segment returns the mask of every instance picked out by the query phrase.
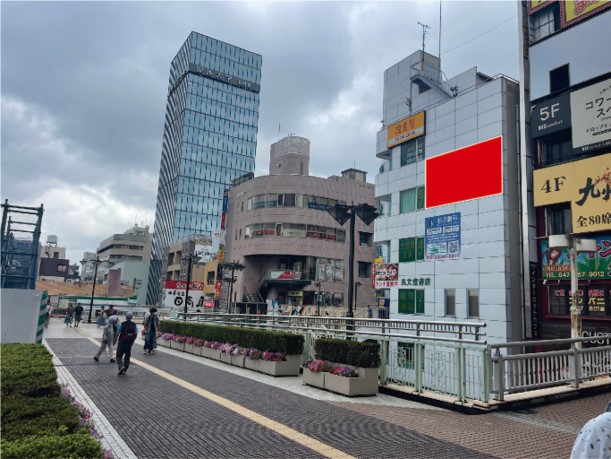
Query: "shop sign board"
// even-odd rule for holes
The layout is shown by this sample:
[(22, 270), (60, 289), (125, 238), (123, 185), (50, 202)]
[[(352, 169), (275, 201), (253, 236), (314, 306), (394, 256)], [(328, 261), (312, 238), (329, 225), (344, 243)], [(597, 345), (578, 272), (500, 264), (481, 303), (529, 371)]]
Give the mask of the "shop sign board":
[(611, 229), (611, 153), (606, 154), (564, 164), (535, 170), (533, 174), (534, 192), (534, 205), (537, 207), (568, 202), (571, 202), (572, 226), (574, 233), (586, 233)]
[[(162, 294), (163, 307), (172, 309), (177, 308), (184, 308), (187, 282), (186, 281), (166, 280), (164, 283), (164, 288)], [(201, 282), (189, 282), (189, 307), (203, 307), (205, 298), (204, 295), (204, 284)]]
[(382, 288), (397, 287), (399, 274), (398, 264), (394, 263), (388, 264), (381, 263), (374, 265), (374, 270), (375, 274), (374, 281), (374, 288)]
[(608, 0), (564, 0), (559, 2), (561, 7), (561, 27), (564, 28), (571, 25), (576, 22), (588, 17), (602, 10), (603, 9), (611, 7), (611, 2)]
[(387, 148), (391, 148), (395, 146), (424, 135), (425, 133), (425, 111), (422, 111), (392, 124), (387, 129)]
[[(578, 261), (579, 279), (588, 280), (611, 279), (611, 235), (607, 235), (588, 238), (596, 241), (597, 251), (593, 253), (587, 252), (578, 254)], [(566, 280), (570, 279), (570, 261), (568, 249), (549, 248), (547, 240), (541, 240), (542, 266), (542, 273), (543, 279), (555, 279)]]
[(570, 105), (571, 103), (569, 94), (567, 93), (555, 98), (541, 102), (534, 107), (531, 116), (531, 134), (532, 138), (536, 138), (560, 131), (571, 127), (571, 114)]
[(454, 213), (425, 218), (425, 260), (429, 261), (434, 260), (443, 260), (458, 259), (460, 256), (461, 231), (460, 226), (461, 219), (459, 211)]
[(604, 81), (570, 93), (572, 136), (572, 147), (578, 153), (604, 148), (611, 146), (611, 78)]

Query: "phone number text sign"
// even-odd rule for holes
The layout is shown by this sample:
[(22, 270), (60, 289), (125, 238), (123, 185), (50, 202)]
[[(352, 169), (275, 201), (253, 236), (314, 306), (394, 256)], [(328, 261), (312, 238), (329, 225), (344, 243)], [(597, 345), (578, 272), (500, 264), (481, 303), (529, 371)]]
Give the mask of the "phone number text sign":
[(460, 256), (460, 244), (461, 238), (460, 219), (460, 213), (458, 212), (438, 216), (425, 218), (425, 259), (429, 261), (434, 260), (441, 260), (458, 259)]

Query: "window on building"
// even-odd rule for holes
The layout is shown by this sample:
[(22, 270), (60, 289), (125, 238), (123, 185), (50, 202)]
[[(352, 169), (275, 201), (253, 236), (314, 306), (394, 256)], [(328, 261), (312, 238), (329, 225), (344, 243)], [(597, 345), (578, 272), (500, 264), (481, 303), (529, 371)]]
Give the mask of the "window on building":
[(559, 133), (544, 137), (541, 141), (541, 156), (540, 161), (542, 166), (547, 166), (557, 164), (571, 159), (574, 155), (572, 147), (571, 132), (570, 130), (560, 131)]
[(411, 262), (419, 260), (424, 260), (424, 237), (413, 237), (411, 238), (405, 238), (399, 240), (399, 262)]
[(400, 191), (400, 213), (409, 213), (424, 208), (424, 187), (419, 187), (406, 190)]
[(455, 289), (445, 289), (444, 294), (445, 292), (445, 299), (444, 303), (445, 311), (445, 316), (455, 317), (456, 315)]
[(546, 208), (546, 215), (548, 235), (568, 234), (572, 233), (572, 216), (570, 207), (570, 203), (550, 206)]
[(532, 35), (531, 42), (536, 42), (550, 35), (560, 28), (560, 20), (559, 11), (555, 8), (547, 8), (540, 12), (534, 13), (530, 16), (531, 26), (530, 30)]
[(479, 291), (476, 289), (467, 289), (467, 312), (469, 318), (479, 318)]
[(371, 263), (362, 262), (358, 262), (358, 276), (361, 277), (370, 277), (371, 275)]
[(570, 302), (569, 287), (567, 286), (560, 285), (556, 286), (550, 286), (548, 289), (549, 313), (552, 315), (566, 315), (570, 314), (570, 308), (569, 306)]
[(362, 246), (371, 246), (372, 240), (373, 238), (373, 234), (371, 233), (359, 231), (359, 244)]
[(214, 285), (215, 279), (215, 271), (209, 271), (207, 272), (206, 283), (208, 285)]
[(552, 93), (566, 89), (570, 86), (570, 78), (569, 63), (550, 71), (550, 92)]
[(399, 289), (399, 303), (398, 312), (401, 314), (424, 314), (425, 292), (423, 289)]
[(407, 142), (401, 145), (401, 166), (405, 166), (424, 159), (424, 137), (422, 137), (417, 139)]

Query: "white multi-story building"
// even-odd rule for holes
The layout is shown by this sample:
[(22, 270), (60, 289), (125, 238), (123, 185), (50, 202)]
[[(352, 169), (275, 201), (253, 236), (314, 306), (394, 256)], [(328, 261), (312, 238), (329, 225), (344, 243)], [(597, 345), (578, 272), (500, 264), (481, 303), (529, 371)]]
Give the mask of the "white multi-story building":
[(377, 139), (377, 156), (384, 161), (376, 180), (375, 194), (383, 214), (375, 221), (375, 241), (380, 244), (383, 269), (377, 273), (379, 295), (385, 297), (390, 306), (390, 318), (444, 321), (469, 321), (486, 322), (486, 337), (491, 343), (520, 339), (524, 336), (521, 259), (518, 136), (518, 83), (505, 76), (489, 77), (472, 68), (448, 80), (443, 78), (438, 57), (418, 51), (387, 69), (384, 75), (383, 124)]

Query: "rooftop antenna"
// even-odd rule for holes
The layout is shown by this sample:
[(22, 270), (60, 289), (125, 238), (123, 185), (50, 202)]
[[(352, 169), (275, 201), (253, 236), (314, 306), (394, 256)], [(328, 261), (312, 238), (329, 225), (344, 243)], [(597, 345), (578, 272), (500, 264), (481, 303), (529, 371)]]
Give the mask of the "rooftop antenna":
[(280, 131), (281, 125), (279, 121), (278, 132), (278, 142), (280, 138)]
[(422, 51), (421, 70), (423, 73), (424, 69), (424, 59), (425, 45), (425, 41), (427, 33), (427, 29), (430, 29), (431, 27), (427, 25), (420, 22), (417, 23), (422, 27)]
[(441, 60), (441, 36), (442, 14), (442, 0), (440, 0), (439, 5), (439, 35), (438, 46), (439, 52), (438, 50), (439, 66), (439, 80), (441, 83), (442, 79)]

